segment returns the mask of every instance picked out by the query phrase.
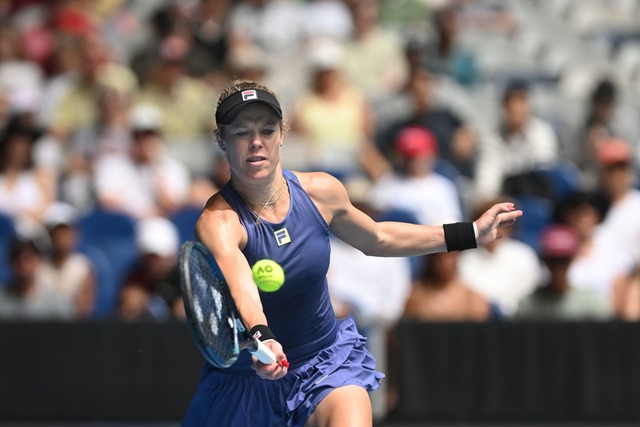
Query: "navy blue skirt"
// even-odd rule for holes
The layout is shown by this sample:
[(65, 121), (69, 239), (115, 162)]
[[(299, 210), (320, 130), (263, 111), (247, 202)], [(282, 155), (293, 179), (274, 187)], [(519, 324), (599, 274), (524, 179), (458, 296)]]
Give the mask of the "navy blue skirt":
[(264, 380), (255, 375), (248, 376), (231, 374), (205, 365), (202, 378), (182, 424), (184, 427), (199, 426), (287, 426), (291, 427), (304, 425), (322, 399), (332, 390), (343, 386), (352, 385), (360, 386), (369, 391), (377, 389), (383, 374), (375, 370), (375, 360), (365, 346), (366, 338), (360, 335), (352, 318), (340, 319), (336, 341), (302, 366), (289, 370), (286, 376), (278, 380)]

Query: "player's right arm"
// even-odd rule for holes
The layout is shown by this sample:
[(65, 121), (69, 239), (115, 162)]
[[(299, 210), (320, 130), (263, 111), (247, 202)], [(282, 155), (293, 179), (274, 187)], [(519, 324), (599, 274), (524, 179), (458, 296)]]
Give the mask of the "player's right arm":
[[(253, 280), (251, 269), (241, 249), (245, 246), (247, 239), (247, 234), (237, 215), (220, 195), (215, 195), (209, 200), (196, 224), (195, 231), (196, 239), (205, 245), (210, 251), (222, 271), (240, 316), (249, 329), (257, 325), (268, 325), (261, 302), (258, 289)], [(258, 363), (253, 367), (260, 377), (267, 379), (277, 379), (285, 375), (287, 370), (278, 364), (265, 365)], [(280, 361), (286, 358), (281, 345), (276, 341), (266, 341), (265, 343), (274, 353), (276, 360)]]
[(195, 230), (196, 239), (204, 244), (208, 248), (218, 264), (226, 280), (235, 303), (242, 319), (249, 328), (259, 324), (267, 325), (267, 320), (264, 314), (258, 290), (253, 281), (251, 269), (241, 250), (244, 246), (247, 238), (246, 233), (241, 224), (238, 216), (218, 194), (210, 199), (197, 222)]

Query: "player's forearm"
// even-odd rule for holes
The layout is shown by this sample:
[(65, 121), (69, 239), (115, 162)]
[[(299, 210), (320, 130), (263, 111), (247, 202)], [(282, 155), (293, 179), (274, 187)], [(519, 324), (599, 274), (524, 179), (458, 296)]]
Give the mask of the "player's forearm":
[(429, 253), (442, 252), (446, 251), (447, 247), (445, 241), (444, 230), (442, 226), (429, 226), (395, 222), (379, 222), (378, 226), (377, 241), (370, 245), (368, 245), (362, 250), (366, 255), (387, 257), (390, 256), (415, 256)]
[(245, 324), (250, 328), (258, 324), (267, 324), (266, 316), (264, 314), (258, 290), (252, 278), (250, 271), (246, 272), (247, 266), (243, 265), (235, 265), (228, 268), (229, 274), (225, 273), (224, 267), (223, 272), (228, 279), (228, 283), (231, 294), (240, 315)]

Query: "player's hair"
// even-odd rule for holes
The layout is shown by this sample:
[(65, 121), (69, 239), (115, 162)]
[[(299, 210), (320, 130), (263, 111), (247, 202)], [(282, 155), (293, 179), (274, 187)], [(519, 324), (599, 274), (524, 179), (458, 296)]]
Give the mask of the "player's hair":
[[(216, 104), (216, 111), (224, 101), (232, 95), (240, 91), (251, 89), (259, 89), (269, 93), (278, 99), (277, 95), (269, 88), (261, 83), (245, 80), (233, 80), (227, 84), (221, 93)], [(224, 131), (225, 125), (217, 124), (213, 134), (216, 141), (222, 150), (225, 150), (224, 137)], [(280, 124), (283, 134), (287, 132), (290, 128), (289, 123), (285, 120), (281, 120)]]

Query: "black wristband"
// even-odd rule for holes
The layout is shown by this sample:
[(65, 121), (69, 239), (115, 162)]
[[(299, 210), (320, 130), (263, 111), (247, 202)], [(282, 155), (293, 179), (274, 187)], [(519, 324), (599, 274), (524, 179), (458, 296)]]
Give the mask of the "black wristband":
[(474, 229), (472, 222), (457, 222), (459, 223), (443, 224), (445, 240), (448, 252), (455, 251), (461, 251), (466, 249), (477, 248), (477, 242)]
[(276, 340), (275, 336), (268, 326), (259, 324), (251, 328), (250, 333), (253, 337), (258, 339), (261, 341)]

